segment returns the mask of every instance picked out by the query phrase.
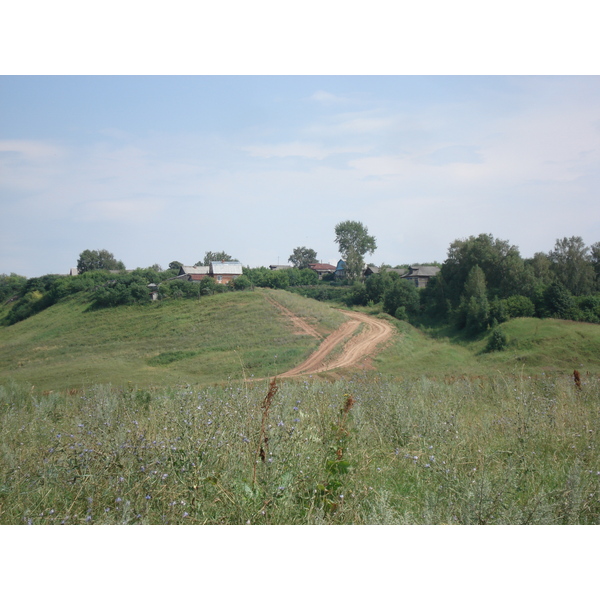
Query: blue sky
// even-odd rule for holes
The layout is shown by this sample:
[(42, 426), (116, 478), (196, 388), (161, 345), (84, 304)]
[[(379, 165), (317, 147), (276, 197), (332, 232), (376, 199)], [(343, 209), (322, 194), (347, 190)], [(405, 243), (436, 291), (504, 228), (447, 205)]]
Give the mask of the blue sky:
[(517, 245), (525, 257), (551, 249), (557, 237), (580, 235), (588, 245), (600, 240), (600, 82), (599, 76), (1, 76), (0, 81), (0, 271), (33, 276), (69, 272), (82, 250), (107, 248), (130, 269), (177, 260), (189, 265), (203, 258), (205, 252), (225, 250), (249, 266), (285, 263), (295, 247), (310, 246), (324, 262), (338, 259), (334, 225), (348, 219), (361, 221), (377, 239), (378, 249), (367, 261), (394, 264), (444, 261), (449, 244), (455, 239), (486, 232)]

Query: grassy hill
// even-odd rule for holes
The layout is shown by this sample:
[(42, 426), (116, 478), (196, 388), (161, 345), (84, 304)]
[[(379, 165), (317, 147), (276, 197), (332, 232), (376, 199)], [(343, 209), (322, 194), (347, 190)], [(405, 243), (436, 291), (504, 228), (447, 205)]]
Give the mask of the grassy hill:
[(543, 373), (572, 373), (574, 369), (596, 374), (600, 373), (600, 325), (551, 319), (519, 318), (504, 323), (499, 327), (508, 337), (508, 347), (502, 351), (489, 353), (485, 351), (491, 333), (487, 332), (474, 339), (467, 338), (463, 333), (448, 328), (435, 331), (422, 331), (402, 322), (390, 318), (397, 328), (400, 335), (381, 353), (372, 362), (379, 373), (404, 377), (417, 376), (437, 377), (468, 376), (478, 376), (496, 373), (539, 375)]
[[(199, 300), (184, 300), (98, 310), (91, 310), (83, 297), (74, 297), (59, 303), (22, 322), (0, 329), (0, 385), (10, 379), (48, 390), (82, 389), (93, 384), (132, 385), (143, 387), (184, 384), (204, 385), (252, 377), (267, 377), (283, 372), (304, 360), (319, 344), (316, 338), (299, 333), (268, 299), (272, 298), (309, 322), (325, 337), (346, 319), (342, 314), (325, 304), (280, 290), (256, 290), (203, 297)], [(425, 332), (390, 317), (399, 334), (372, 362), (378, 373), (404, 378), (416, 376), (443, 377), (488, 375), (497, 372), (533, 375), (545, 372), (572, 373), (573, 369), (600, 374), (600, 326), (555, 320), (517, 319), (500, 325), (509, 340), (508, 348), (501, 352), (485, 353), (489, 332), (474, 340), (466, 339), (458, 332), (440, 330)]]
[[(189, 384), (207, 384), (253, 376), (264, 377), (284, 371), (306, 358), (319, 345), (316, 338), (298, 334), (276, 307), (265, 298), (266, 292), (239, 292), (202, 297), (201, 301), (184, 300), (141, 306), (127, 306), (93, 311), (81, 298), (72, 298), (57, 304), (22, 322), (0, 329), (0, 383), (10, 379), (35, 385), (44, 389), (80, 388), (97, 383), (125, 384), (129, 382), (141, 387), (158, 385)], [(289, 309), (309, 320), (322, 335), (327, 335), (344, 321), (345, 317), (324, 304), (288, 294), (273, 294), (280, 303), (288, 302)]]

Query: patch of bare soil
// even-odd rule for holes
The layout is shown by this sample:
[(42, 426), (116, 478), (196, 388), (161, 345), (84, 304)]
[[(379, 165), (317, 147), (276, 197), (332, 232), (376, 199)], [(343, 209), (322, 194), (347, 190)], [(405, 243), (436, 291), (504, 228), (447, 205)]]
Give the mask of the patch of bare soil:
[[(350, 319), (326, 338), (316, 351), (303, 363), (285, 373), (278, 375), (278, 377), (290, 377), (318, 373), (335, 369), (353, 367), (366, 360), (374, 354), (379, 346), (391, 338), (394, 329), (385, 321), (360, 313), (349, 311), (341, 311)], [(333, 358), (329, 355), (343, 343), (342, 351)], [(361, 323), (365, 324), (364, 329), (358, 335), (352, 336)]]

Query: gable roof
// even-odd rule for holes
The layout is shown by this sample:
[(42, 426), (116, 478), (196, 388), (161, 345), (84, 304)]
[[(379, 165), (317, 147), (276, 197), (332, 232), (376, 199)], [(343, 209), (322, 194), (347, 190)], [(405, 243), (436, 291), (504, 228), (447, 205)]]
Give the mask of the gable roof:
[(210, 271), (210, 267), (206, 266), (183, 266), (183, 264), (180, 268), (179, 275), (207, 275)]
[(434, 266), (421, 266), (417, 265), (411, 267), (406, 277), (432, 277), (437, 275), (440, 271), (440, 267)]
[(320, 270), (325, 271), (329, 270), (333, 272), (334, 271), (336, 270), (336, 266), (330, 264), (324, 263), (311, 263), (310, 265), (309, 263), (309, 268), (316, 270)]
[(211, 273), (221, 275), (243, 275), (242, 264), (238, 261), (212, 261), (210, 267)]

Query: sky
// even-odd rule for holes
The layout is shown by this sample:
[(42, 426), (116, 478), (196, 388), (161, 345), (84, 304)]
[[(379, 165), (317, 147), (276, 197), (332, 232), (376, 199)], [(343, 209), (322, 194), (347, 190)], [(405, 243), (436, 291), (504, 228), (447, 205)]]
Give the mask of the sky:
[(181, 76), (0, 76), (0, 274), (13, 272), (30, 277), (51, 273), (68, 273), (84, 249), (108, 249), (129, 268), (201, 261), (207, 251), (224, 251), (250, 267), (286, 264), (295, 247), (313, 248), (323, 263), (339, 259), (334, 229), (341, 220), (361, 221), (376, 239), (377, 250), (365, 259), (375, 264), (414, 264), (444, 260), (451, 241), (485, 232), (518, 246), (523, 257), (551, 250), (558, 237), (581, 236), (588, 245), (600, 240), (600, 76), (301, 76), (203, 75)]

